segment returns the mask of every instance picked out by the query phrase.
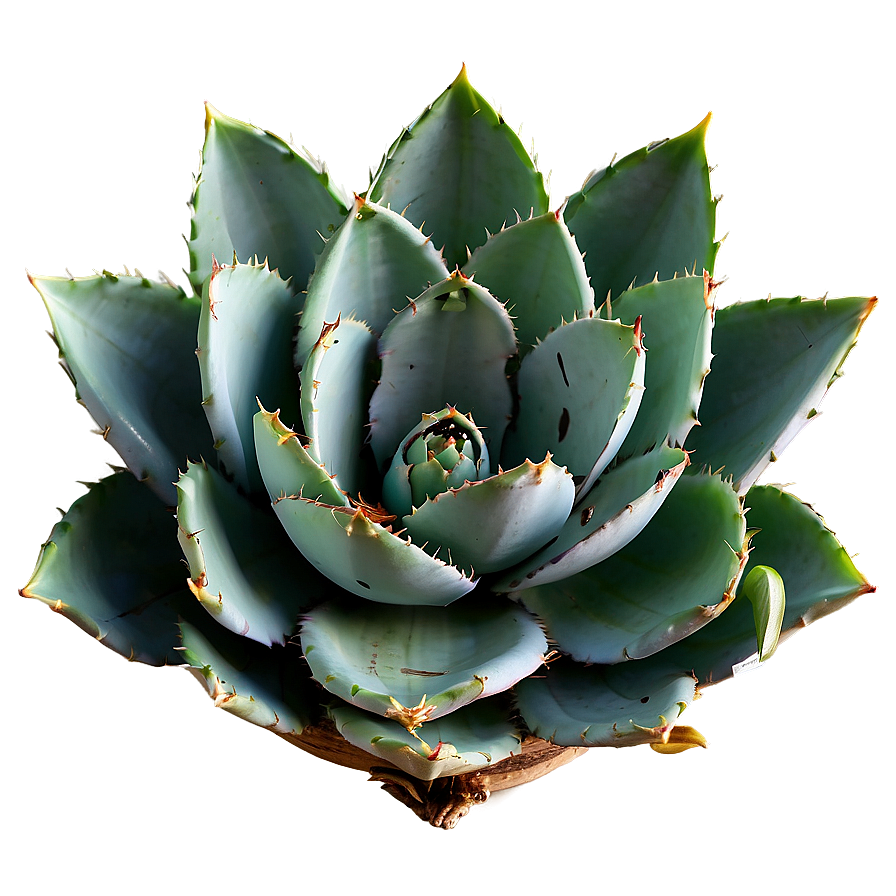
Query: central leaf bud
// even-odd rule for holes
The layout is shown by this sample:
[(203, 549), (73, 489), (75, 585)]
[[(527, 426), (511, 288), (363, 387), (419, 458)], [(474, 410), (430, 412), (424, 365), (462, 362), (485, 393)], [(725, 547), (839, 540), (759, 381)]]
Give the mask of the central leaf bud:
[(477, 481), (490, 475), (488, 454), (482, 435), (471, 419), (450, 406), (434, 414), (423, 414), (421, 421), (402, 441), (386, 474), (383, 485), (383, 502), (395, 515), (404, 516), (430, 499), (453, 488), (459, 488), (467, 481)]

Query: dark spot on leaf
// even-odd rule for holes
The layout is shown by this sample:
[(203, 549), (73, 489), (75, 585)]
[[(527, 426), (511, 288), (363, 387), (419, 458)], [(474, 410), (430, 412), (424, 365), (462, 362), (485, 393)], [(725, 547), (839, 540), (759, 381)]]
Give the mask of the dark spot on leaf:
[(594, 510), (594, 506), (592, 505), (583, 510), (581, 514), (581, 525), (585, 527), (592, 517)]
[(411, 364), (409, 366), (409, 370), (413, 370), (415, 365)]
[(558, 441), (562, 442), (566, 436), (568, 431), (570, 420), (570, 415), (568, 409), (563, 407), (558, 426), (558, 433), (559, 437)]
[(566, 386), (569, 387), (569, 381), (566, 373), (564, 364), (561, 353), (559, 351), (556, 356), (557, 360), (559, 366)]
[(361, 586), (367, 589), (370, 589), (370, 585), (367, 583), (359, 579), (356, 579), (357, 583)]
[(650, 698), (648, 697), (650, 696), (645, 696), (641, 698), (640, 702), (643, 704), (648, 702)]

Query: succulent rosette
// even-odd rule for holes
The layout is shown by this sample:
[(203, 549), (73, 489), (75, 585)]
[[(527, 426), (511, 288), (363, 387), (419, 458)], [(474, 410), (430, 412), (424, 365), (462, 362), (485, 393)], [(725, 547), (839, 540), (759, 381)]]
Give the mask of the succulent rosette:
[(193, 198), (188, 295), (174, 283), (131, 274), (32, 278), (50, 313), (61, 357), (81, 400), (128, 467), (91, 486), (54, 528), (23, 594), (40, 599), (120, 654), (149, 664), (185, 664), (206, 684), (216, 704), (332, 761), (369, 770), (391, 792), (435, 824), (449, 826), (490, 789), (515, 784), (591, 747), (647, 744), (668, 753), (705, 743), (678, 718), (700, 689), (772, 654), (779, 638), (871, 589), (818, 515), (793, 495), (755, 480), (812, 415), (876, 300), (778, 298), (717, 307), (715, 208), (703, 143), (708, 118), (678, 138), (654, 143), (594, 173), (558, 209), (550, 206), (541, 175), (514, 133), (462, 74), (392, 145), (362, 196), (342, 198), (321, 166), (272, 135), (208, 108), (202, 166)]

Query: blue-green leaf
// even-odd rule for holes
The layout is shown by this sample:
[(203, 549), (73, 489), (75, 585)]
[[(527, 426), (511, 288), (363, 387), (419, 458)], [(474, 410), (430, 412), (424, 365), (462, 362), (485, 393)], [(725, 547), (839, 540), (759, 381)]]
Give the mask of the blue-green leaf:
[(511, 720), (504, 700), (484, 699), (458, 709), (447, 716), (427, 722), (412, 734), (397, 722), (356, 708), (340, 701), (330, 708), (330, 714), (339, 732), (347, 741), (422, 780), (467, 773), (488, 767), (520, 751), (521, 734)]
[(418, 226), (425, 226), (437, 247), (442, 247), (449, 269), (466, 262), (468, 253), (518, 214), (524, 217), (547, 212), (547, 198), (541, 177), (515, 133), (471, 85), (463, 68), (449, 88), (393, 143), (369, 191), (374, 201), (401, 211)]
[(208, 290), (209, 301), (203, 304), (198, 333), (198, 354), (203, 386), (203, 404), (223, 468), (248, 492), (264, 491), (255, 455), (253, 421), (259, 401), (271, 405), (279, 401), (284, 403), (282, 411), (288, 419), (298, 420), (299, 406), (293, 359), (293, 340), (300, 303), (275, 271), (269, 271), (265, 265), (236, 265), (215, 268)]
[(409, 221), (395, 212), (357, 198), (351, 213), (337, 232), (326, 244), (309, 285), (296, 348), (297, 363), (301, 367), (320, 336), (325, 324), (351, 317), (364, 322), (377, 334), (381, 334), (397, 311), (435, 282), (443, 280), (448, 274), (447, 268), (431, 242)]
[(534, 345), (562, 323), (586, 316), (594, 309), (594, 297), (580, 252), (558, 213), (548, 213), (521, 222), (496, 233), (477, 249), (463, 268), (464, 273), (488, 288), (493, 295), (505, 304), (514, 321), (521, 348)]
[(512, 323), (504, 308), (484, 289), (466, 278), (458, 271), (428, 290), (392, 320), (381, 338), (382, 374), (370, 404), (371, 444), (381, 468), (391, 460), (401, 440), (421, 419), (421, 415), (439, 411), (450, 405), (471, 416), (483, 433), (489, 452), (495, 452), (502, 439), (512, 409), (512, 397), (505, 373), (506, 360), (517, 350)]
[(853, 298), (808, 301), (798, 298), (737, 303), (717, 310), (713, 339), (714, 358), (700, 410), (700, 427), (693, 432), (688, 446), (694, 448), (695, 469), (702, 465), (723, 468), (744, 493), (812, 417), (830, 385), (840, 376), (840, 368), (877, 299)]
[(127, 658), (154, 665), (180, 663), (176, 650), (178, 616), (197, 613), (196, 601), (186, 588), (182, 558), (176, 542), (176, 523), (155, 495), (125, 470), (89, 486), (89, 491), (75, 502), (54, 527), (42, 549), (33, 574), (21, 594), (41, 601), (76, 624), (92, 637)]
[(678, 137), (653, 143), (590, 175), (580, 191), (568, 198), (565, 208), (566, 221), (585, 257), (585, 262), (597, 300), (602, 302), (609, 292), (613, 299), (633, 283), (643, 285), (654, 279), (669, 280), (677, 273), (712, 271), (718, 245), (714, 241), (716, 200), (712, 197), (704, 145), (705, 134), (710, 120), (708, 115), (698, 126)]
[(178, 481), (178, 538), (190, 567), (189, 587), (206, 610), (229, 630), (267, 645), (284, 642), (296, 627), (299, 613), (331, 590), (330, 584), (299, 556), (270, 510), (262, 511), (244, 497), (216, 471), (194, 463)]
[(674, 446), (682, 446), (697, 421), (704, 381), (710, 369), (713, 320), (713, 292), (715, 285), (709, 278), (696, 276), (652, 283), (627, 291), (605, 308), (607, 314), (631, 325), (640, 317), (647, 354), (644, 396), (634, 423), (619, 452), (619, 456), (624, 458), (636, 456), (667, 440)]
[(174, 479), (187, 458), (213, 457), (211, 433), (200, 407), (201, 395), (199, 368), (194, 355), (200, 311), (199, 301), (185, 296), (180, 287), (143, 278), (107, 274), (85, 278), (31, 278), (46, 303), (63, 363), (75, 383), (77, 393), (107, 439), (137, 478), (143, 480), (169, 505), (176, 502)]
[(730, 603), (746, 558), (744, 551), (745, 523), (740, 502), (730, 485), (717, 476), (681, 477), (661, 507), (638, 536), (606, 560), (561, 581), (536, 586), (519, 593), (519, 600), (543, 619), (550, 637), (576, 660), (593, 663), (613, 663), (649, 656), (707, 624)]
[(536, 620), (523, 609), (501, 599), (449, 607), (398, 606), (382, 604), (360, 604), (346, 600), (324, 604), (307, 613), (302, 629), (302, 646), (315, 679), (327, 690), (356, 706), (397, 721), (409, 731), (481, 698), (506, 690), (540, 666), (548, 644)]
[(333, 191), (323, 166), (306, 158), (272, 134), (224, 115), (207, 103), (205, 143), (202, 152), (202, 164), (192, 201), (193, 213), (190, 243), (190, 279), (198, 295), (212, 271), (212, 257), (225, 264), (233, 257), (266, 259), (297, 292), (305, 287), (326, 236), (337, 230), (347, 212), (343, 199)]

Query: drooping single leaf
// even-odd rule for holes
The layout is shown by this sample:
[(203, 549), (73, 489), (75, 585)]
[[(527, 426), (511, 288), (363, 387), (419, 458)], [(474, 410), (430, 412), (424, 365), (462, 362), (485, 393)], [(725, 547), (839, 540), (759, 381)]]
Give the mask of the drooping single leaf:
[(700, 427), (691, 435), (695, 467), (708, 464), (732, 477), (739, 490), (744, 493), (813, 416), (828, 387), (840, 376), (840, 369), (876, 299), (854, 298), (808, 301), (798, 298), (739, 303), (717, 310), (713, 339), (714, 358), (700, 409)]
[(675, 446), (682, 446), (697, 421), (704, 381), (710, 369), (713, 322), (713, 294), (716, 284), (707, 277), (695, 276), (652, 283), (625, 292), (606, 309), (607, 313), (627, 324), (633, 324), (640, 317), (647, 354), (644, 395), (635, 421), (619, 452), (621, 458), (636, 456), (667, 440)]
[(263, 484), (255, 456), (253, 422), (259, 401), (272, 405), (277, 402), (283, 403), (281, 410), (288, 419), (298, 420), (299, 406), (293, 363), (293, 339), (300, 302), (280, 277), (263, 265), (237, 264), (215, 268), (208, 289), (209, 301), (203, 304), (199, 325), (197, 354), (202, 377), (204, 409), (214, 436), (219, 458), (227, 473), (249, 492), (263, 491)]
[(540, 666), (548, 644), (541, 629), (531, 614), (507, 601), (495, 599), (446, 607), (400, 606), (341, 601), (325, 603), (306, 614), (301, 636), (302, 647), (315, 679), (327, 690), (355, 706), (395, 720), (409, 730), (446, 715), (471, 702), (506, 690)]
[(396, 212), (356, 198), (355, 205), (345, 222), (325, 246), (309, 285), (301, 320), (296, 350), (296, 361), (301, 367), (320, 336), (325, 324), (351, 317), (364, 322), (377, 334), (381, 334), (394, 315), (433, 283), (442, 281), (449, 272), (432, 242), (408, 220)]
[(709, 114), (699, 125), (681, 136), (653, 143), (590, 175), (580, 191), (568, 198), (564, 213), (567, 224), (585, 258), (585, 263), (598, 303), (609, 294), (614, 298), (633, 283), (643, 285), (655, 279), (669, 280), (677, 273), (712, 271), (718, 245), (714, 240), (716, 200), (712, 197), (704, 145), (705, 134), (710, 120)]
[(364, 323), (351, 319), (337, 320), (335, 324), (327, 325), (309, 354), (301, 373), (301, 412), (305, 433), (310, 440), (309, 453), (334, 476), (337, 487), (353, 495), (360, 491), (362, 475), (361, 453), (368, 433), (367, 413), (372, 386), (370, 367), (376, 357), (377, 337)]
[(740, 502), (730, 485), (717, 476), (681, 477), (660, 508), (640, 534), (608, 559), (568, 578), (521, 591), (517, 598), (542, 619), (551, 638), (577, 661), (610, 664), (649, 656), (694, 632), (724, 610), (732, 598), (747, 556), (744, 552), (745, 522)]
[(401, 440), (420, 420), (422, 414), (437, 412), (450, 405), (471, 416), (481, 430), (490, 453), (500, 444), (512, 409), (512, 397), (505, 373), (506, 360), (516, 351), (513, 327), (505, 308), (483, 288), (456, 272), (448, 278), (433, 286), (395, 317), (386, 329), (380, 342), (382, 365), (380, 382), (372, 397), (370, 407), (371, 445), (381, 468), (391, 460)]
[(515, 468), (484, 480), (473, 482), (437, 495), (403, 518), (402, 523), (415, 542), (475, 576), (500, 570), (523, 559), (556, 535), (568, 517), (575, 497), (575, 487), (570, 474), (547, 458), (537, 465), (527, 461)]
[(126, 658), (153, 665), (178, 664), (178, 617), (197, 614), (196, 602), (185, 585), (181, 553), (176, 544), (176, 522), (155, 495), (125, 470), (89, 486), (89, 491), (73, 503), (43, 545), (34, 572), (20, 594), (40, 600), (104, 644)]
[(348, 506), (347, 496), (339, 489), (328, 472), (308, 451), (302, 444), (298, 434), (283, 424), (279, 417), (279, 412), (268, 412), (263, 408), (254, 416), (254, 429), (256, 456), (264, 483), (272, 502), (291, 495), (317, 500), (336, 506)]
[(741, 596), (752, 604), (757, 637), (759, 660), (764, 661), (773, 654), (777, 646), (785, 610), (785, 589), (780, 575), (772, 568), (765, 566), (754, 566), (744, 578), (741, 587)]
[[(814, 510), (777, 486), (752, 487), (745, 497), (748, 527), (757, 530), (751, 539), (751, 550), (746, 569), (747, 576), (758, 566), (772, 567), (781, 576), (786, 592), (786, 604), (780, 641), (818, 619), (845, 606), (857, 597), (875, 590), (858, 571), (847, 553)], [(723, 614), (699, 631), (658, 655), (664, 661), (694, 672), (702, 687), (731, 677), (735, 669), (757, 653), (757, 634), (752, 603), (741, 596)]]
[(470, 84), (464, 68), (446, 91), (409, 126), (392, 145), (369, 190), (370, 198), (383, 205), (389, 204), (431, 235), (436, 248), (442, 247), (449, 269), (467, 262), (467, 252), (484, 243), (488, 232), (494, 233), (517, 216), (539, 215), (547, 211), (547, 199), (542, 179), (515, 133)]
[(115, 276), (106, 272), (99, 276), (84, 278), (30, 278), (42, 297), (50, 316), (62, 362), (76, 385), (77, 394), (111, 444), (137, 478), (145, 481), (169, 505), (177, 501), (173, 482), (187, 458), (213, 457), (212, 440), (201, 406), (200, 370), (194, 355), (201, 304), (170, 283), (159, 283), (137, 276)]
[(274, 509), (288, 535), (309, 562), (329, 579), (348, 591), (372, 601), (399, 604), (445, 606), (473, 589), (477, 583), (454, 566), (431, 556), (404, 536), (394, 534), (387, 525), (396, 518), (368, 505), (336, 506), (292, 495), (275, 501)]
[(195, 626), (182, 621), (180, 625), (183, 640), (179, 655), (208, 690), (216, 705), (240, 718), (283, 735), (297, 735), (320, 718), (320, 692), (311, 679), (298, 645), (291, 643), (269, 647), (235, 634), (217, 625)]
[(590, 567), (612, 556), (639, 534), (657, 512), (688, 463), (688, 456), (683, 450), (662, 445), (643, 456), (627, 460), (605, 472), (596, 485), (582, 498), (556, 538), (535, 554), (503, 574), (492, 586), (493, 591), (515, 591), (566, 578)]
[(449, 715), (426, 723), (412, 734), (397, 722), (356, 708), (340, 701), (332, 706), (329, 712), (340, 734), (351, 743), (422, 780), (467, 773), (488, 767), (520, 751), (521, 734), (510, 719), (505, 700), (487, 698), (457, 709)]
[(686, 672), (648, 660), (608, 666), (595, 665), (587, 666), (567, 660), (552, 663), (543, 675), (527, 678), (514, 688), (517, 707), (527, 725), (535, 735), (560, 745), (579, 746), (631, 746), (644, 743), (669, 744), (680, 713), (696, 698), (695, 678)]
[(348, 211), (343, 201), (332, 189), (322, 165), (306, 158), (272, 134), (225, 115), (206, 104), (206, 132), (201, 167), (192, 201), (193, 213), (190, 242), (190, 279), (198, 296), (212, 271), (212, 257), (225, 264), (235, 255), (244, 261), (256, 257), (269, 263), (286, 280), (291, 279), (294, 293), (304, 289), (326, 236), (336, 231)]
[(503, 443), (500, 460), (505, 467), (518, 464), (527, 459), (537, 462), (548, 452), (575, 477), (579, 493), (589, 488), (617, 453), (638, 414), (645, 378), (645, 358), (639, 328), (592, 317), (574, 321), (553, 331), (523, 359), (518, 378), (519, 412)]
[(505, 304), (514, 321), (517, 338), (522, 347), (531, 346), (561, 324), (589, 314), (594, 308), (594, 297), (580, 252), (558, 213), (549, 213), (517, 223), (496, 233), (475, 251), (463, 268), (464, 273), (486, 287), (497, 298)]
[(229, 630), (265, 645), (280, 644), (295, 630), (300, 612), (321, 598), (331, 586), (298, 554), (273, 515), (258, 508), (242, 495), (217, 472), (201, 465), (191, 464), (178, 481), (178, 540), (189, 565), (190, 577), (187, 584), (205, 609), (223, 626)]

